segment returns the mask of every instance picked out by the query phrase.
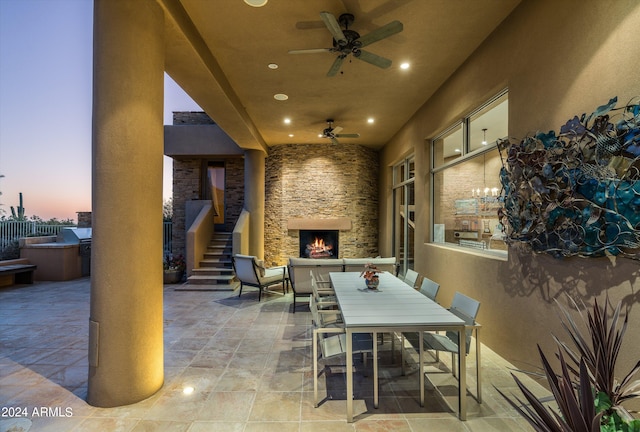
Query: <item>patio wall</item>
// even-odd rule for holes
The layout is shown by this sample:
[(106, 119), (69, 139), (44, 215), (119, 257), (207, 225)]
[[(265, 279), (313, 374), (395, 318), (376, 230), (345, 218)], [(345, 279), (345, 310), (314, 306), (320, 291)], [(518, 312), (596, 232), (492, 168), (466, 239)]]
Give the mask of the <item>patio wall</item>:
[(613, 2), (539, 1), (523, 2), (477, 50), (460, 69), (451, 76), (382, 151), (381, 168), (380, 252), (390, 252), (392, 235), (391, 166), (400, 160), (398, 156), (416, 152), (416, 270), (441, 284), (440, 303), (448, 305), (456, 290), (482, 301), (478, 320), (483, 325), (482, 340), (502, 356), (516, 365), (530, 370), (539, 365), (536, 343), (550, 355), (555, 349), (551, 333), (567, 340), (559, 322), (555, 300), (567, 305), (567, 296), (591, 306), (595, 297), (603, 302), (607, 293), (614, 304), (621, 299), (630, 309), (629, 329), (619, 362), (619, 374), (626, 373), (640, 357), (640, 346), (632, 340), (640, 327), (640, 264), (635, 260), (610, 258), (571, 258), (560, 260), (511, 247), (508, 261), (479, 256), (430, 244), (429, 140), (503, 88), (509, 87), (509, 136), (519, 138), (536, 131), (556, 130), (573, 116), (591, 112), (615, 95), (622, 105), (640, 93), (640, 43), (637, 30), (640, 26), (640, 3), (633, 0), (622, 0)]

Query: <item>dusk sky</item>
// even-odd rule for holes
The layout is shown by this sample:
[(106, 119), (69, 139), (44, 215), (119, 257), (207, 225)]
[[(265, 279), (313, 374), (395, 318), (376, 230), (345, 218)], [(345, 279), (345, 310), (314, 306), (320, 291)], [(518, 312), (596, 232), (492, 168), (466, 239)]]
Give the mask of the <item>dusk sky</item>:
[[(93, 0), (0, 0), (0, 176), (0, 216), (11, 214), (10, 206), (17, 207), (21, 191), (27, 216), (38, 216), (46, 220), (52, 218), (77, 220), (76, 211), (91, 211), (91, 144)], [(172, 111), (197, 111), (201, 109), (165, 74), (165, 91), (164, 124), (172, 124)], [(171, 197), (171, 159), (165, 156), (164, 199)]]

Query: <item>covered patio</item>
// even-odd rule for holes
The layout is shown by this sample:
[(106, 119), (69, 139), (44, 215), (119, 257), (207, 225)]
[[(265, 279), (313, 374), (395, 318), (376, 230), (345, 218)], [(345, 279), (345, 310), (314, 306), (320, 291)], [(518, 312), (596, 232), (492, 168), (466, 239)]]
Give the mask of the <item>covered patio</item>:
[[(493, 386), (509, 392), (515, 390), (508, 363), (483, 346), (484, 397), (481, 405), (468, 395), (468, 420), (460, 423), (455, 412), (457, 384), (449, 372), (449, 365), (442, 364), (430, 374), (427, 389), (425, 407), (420, 407), (415, 363), (405, 376), (401, 376), (399, 357), (392, 364), (388, 337), (381, 348), (380, 408), (373, 409), (372, 373), (356, 373), (354, 412), (357, 422), (349, 424), (345, 420), (344, 370), (337, 366), (320, 378), (321, 397), (328, 397), (314, 409), (311, 346), (310, 310), (300, 307), (293, 315), (291, 295), (267, 294), (259, 304), (256, 291), (249, 291), (239, 298), (236, 292), (178, 292), (175, 285), (164, 285), (164, 384), (160, 391), (140, 402), (116, 408), (99, 408), (86, 404), (90, 280), (85, 278), (68, 282), (38, 282), (0, 291), (0, 403), (1, 407), (27, 409), (27, 416), (0, 419), (0, 431), (16, 425), (34, 431), (143, 431), (310, 431), (422, 431), (426, 430), (479, 431), (529, 430), (528, 426), (500, 396)], [(474, 374), (470, 369), (468, 388), (475, 387)], [(184, 388), (192, 388), (193, 392), (187, 395)]]

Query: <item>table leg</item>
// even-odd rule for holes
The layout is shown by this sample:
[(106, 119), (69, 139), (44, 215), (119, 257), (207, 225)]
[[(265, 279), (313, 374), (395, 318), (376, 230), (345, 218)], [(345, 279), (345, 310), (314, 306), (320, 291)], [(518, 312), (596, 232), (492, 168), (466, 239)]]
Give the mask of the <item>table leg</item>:
[(476, 327), (475, 337), (476, 335), (476, 357), (477, 379), (477, 391), (478, 403), (482, 403), (481, 367), (481, 346), (479, 334), (480, 329)]
[(313, 362), (314, 384), (314, 407), (318, 407), (318, 370), (317, 372), (318, 366), (318, 347), (317, 332), (314, 328), (313, 333)]
[(405, 344), (405, 340), (404, 333), (401, 332), (401, 346), (400, 350), (401, 356), (401, 375), (404, 376), (406, 375), (405, 365), (404, 358)]
[(347, 408), (347, 423), (353, 423), (353, 343), (352, 339), (353, 335), (351, 331), (348, 328), (346, 331), (346, 362), (347, 384), (346, 396)]
[(421, 330), (419, 333), (419, 350), (418, 373), (419, 380), (420, 398), (420, 407), (424, 407), (424, 390), (425, 385), (424, 381), (423, 364), (423, 333)]
[(378, 408), (379, 404), (379, 400), (378, 373), (378, 359), (377, 336), (377, 332), (373, 332), (373, 363), (374, 385), (374, 408)]
[(464, 326), (459, 331), (459, 353), (458, 357), (459, 385), (459, 419), (465, 422), (466, 418), (467, 397), (466, 399), (466, 330)]

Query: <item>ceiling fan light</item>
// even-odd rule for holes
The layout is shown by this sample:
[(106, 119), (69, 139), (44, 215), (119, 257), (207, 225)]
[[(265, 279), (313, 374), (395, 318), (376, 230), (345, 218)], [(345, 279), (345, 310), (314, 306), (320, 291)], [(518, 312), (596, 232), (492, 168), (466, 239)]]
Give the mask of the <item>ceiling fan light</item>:
[(250, 6), (255, 7), (262, 7), (266, 5), (268, 1), (269, 0), (244, 0), (245, 3)]

